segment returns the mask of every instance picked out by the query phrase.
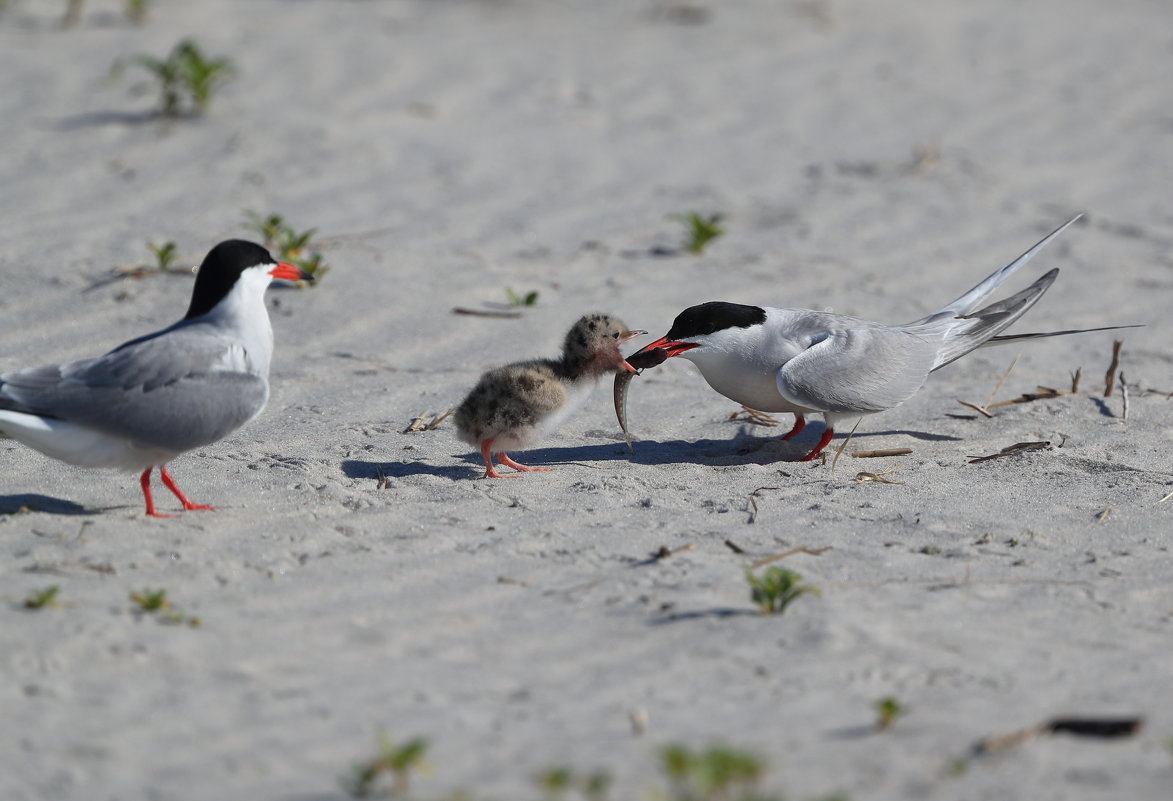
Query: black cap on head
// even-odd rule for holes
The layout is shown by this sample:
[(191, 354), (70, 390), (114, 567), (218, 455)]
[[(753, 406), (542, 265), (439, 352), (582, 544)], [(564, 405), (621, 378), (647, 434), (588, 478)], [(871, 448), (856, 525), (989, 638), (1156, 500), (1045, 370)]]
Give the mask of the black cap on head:
[(747, 328), (765, 323), (766, 317), (765, 310), (759, 307), (720, 301), (705, 303), (686, 309), (677, 316), (665, 338), (675, 341), (685, 341), (693, 337), (710, 334), (729, 328)]
[(198, 269), (190, 306), (184, 319), (190, 319), (208, 313), (231, 291), (241, 274), (248, 269), (259, 265), (276, 264), (275, 260), (264, 247), (248, 241), (235, 239), (219, 243), (206, 256)]

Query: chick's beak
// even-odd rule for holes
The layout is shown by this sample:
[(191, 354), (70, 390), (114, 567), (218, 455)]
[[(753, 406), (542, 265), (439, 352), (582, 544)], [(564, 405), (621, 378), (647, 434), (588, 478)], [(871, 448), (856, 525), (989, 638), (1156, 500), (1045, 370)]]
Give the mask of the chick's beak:
[[(633, 330), (621, 335), (618, 340), (617, 344), (621, 344), (640, 336), (646, 335), (648, 331), (640, 330)], [(630, 373), (638, 373), (638, 370), (631, 365), (627, 360), (620, 357), (618, 366), (622, 369)]]

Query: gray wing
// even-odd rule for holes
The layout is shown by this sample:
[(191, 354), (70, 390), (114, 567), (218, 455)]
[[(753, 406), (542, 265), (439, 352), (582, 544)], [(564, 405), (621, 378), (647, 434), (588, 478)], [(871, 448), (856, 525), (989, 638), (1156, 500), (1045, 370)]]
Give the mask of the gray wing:
[(265, 377), (241, 368), (248, 360), (238, 344), (204, 327), (178, 326), (148, 337), (133, 340), (99, 358), (0, 374), (0, 408), (61, 420), (141, 443), (181, 451), (216, 441), (247, 422), (263, 408), (269, 392)]
[(898, 328), (868, 327), (827, 331), (810, 346), (784, 364), (776, 374), (778, 391), (790, 402), (816, 411), (844, 414), (877, 412), (897, 406), (915, 394), (923, 384), (932, 368), (940, 339)]

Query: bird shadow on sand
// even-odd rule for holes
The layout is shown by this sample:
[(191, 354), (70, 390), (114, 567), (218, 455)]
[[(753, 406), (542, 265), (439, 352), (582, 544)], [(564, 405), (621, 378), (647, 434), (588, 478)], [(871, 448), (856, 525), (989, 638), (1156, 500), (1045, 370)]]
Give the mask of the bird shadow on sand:
[(100, 514), (102, 510), (89, 509), (74, 502), (40, 494), (32, 493), (9, 495), (0, 495), (0, 515), (9, 515), (27, 512), (37, 512), (49, 514), (69, 516), (91, 516)]
[(78, 129), (111, 125), (132, 126), (137, 126), (157, 121), (163, 118), (157, 110), (138, 112), (108, 111), (87, 112), (66, 117), (58, 121), (54, 127), (58, 130), (64, 132), (74, 131)]
[(650, 625), (662, 625), (672, 623), (709, 618), (723, 619), (748, 616), (755, 617), (763, 617), (760, 611), (749, 609), (719, 607), (710, 609), (678, 612), (657, 617), (649, 621)]
[[(587, 465), (622, 461), (645, 465), (672, 464), (692, 464), (712, 466), (768, 465), (798, 463), (808, 453), (814, 442), (804, 438), (790, 442), (782, 442), (779, 436), (750, 435), (748, 427), (729, 439), (675, 440), (643, 440), (634, 442), (634, 454), (619, 440), (601, 444), (560, 447), (542, 447), (511, 453), (518, 461), (531, 466), (557, 468), (561, 465), (578, 464)], [(458, 479), (477, 478), (483, 473), (484, 464), (478, 453), (467, 451), (456, 456), (468, 466), (430, 464), (422, 461), (388, 462), (345, 460), (341, 465), (345, 476), (354, 479), (403, 478), (416, 475), (430, 475)], [(880, 436), (906, 436), (925, 441), (961, 441), (960, 437), (905, 430), (857, 433), (852, 439)], [(842, 440), (838, 436), (827, 449), (831, 454)]]

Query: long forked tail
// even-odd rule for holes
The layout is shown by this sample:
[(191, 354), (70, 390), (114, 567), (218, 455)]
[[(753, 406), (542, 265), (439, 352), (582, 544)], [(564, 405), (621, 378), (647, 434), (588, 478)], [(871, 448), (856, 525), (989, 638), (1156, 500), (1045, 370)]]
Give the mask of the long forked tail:
[(965, 293), (944, 307), (911, 325), (916, 325), (935, 322), (945, 318), (966, 316), (973, 314), (975, 309), (1006, 280), (1063, 231), (1082, 217), (1082, 213), (1076, 215), (1048, 235), (1008, 265), (996, 271)]
[(970, 314), (956, 316), (953, 323), (945, 333), (943, 342), (931, 370), (939, 369), (982, 345), (1015, 322), (1032, 307), (1051, 285), (1059, 274), (1058, 268), (1054, 268), (1042, 276), (1027, 288), (1014, 295)]

